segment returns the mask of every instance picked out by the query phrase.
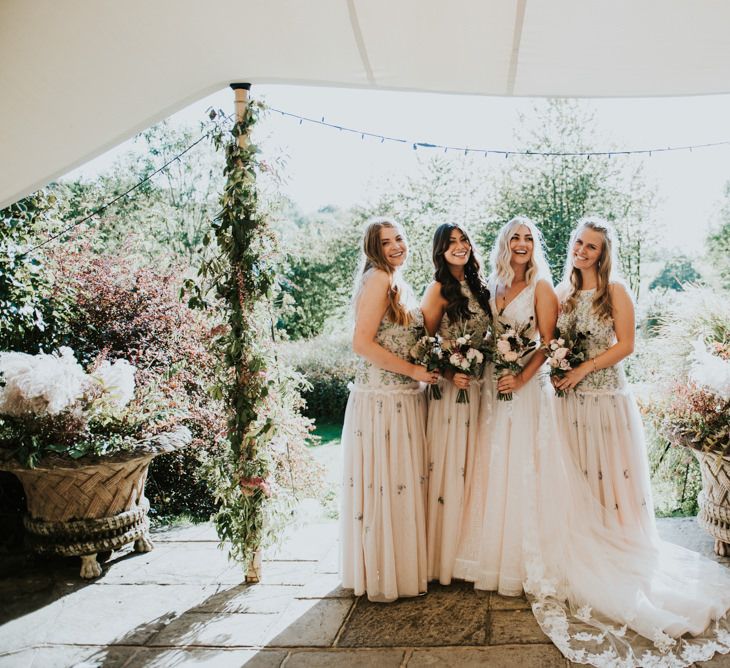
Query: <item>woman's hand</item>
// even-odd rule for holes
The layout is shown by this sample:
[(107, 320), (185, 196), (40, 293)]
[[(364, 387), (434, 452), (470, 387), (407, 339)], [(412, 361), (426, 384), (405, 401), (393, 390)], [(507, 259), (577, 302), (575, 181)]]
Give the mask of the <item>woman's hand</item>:
[(454, 385), (459, 389), (468, 389), (470, 385), (471, 377), (465, 373), (456, 372), (451, 379)]
[(522, 373), (515, 375), (511, 374), (507, 374), (499, 378), (497, 385), (497, 388), (500, 394), (508, 394), (517, 391), (524, 386), (525, 382), (522, 377)]
[(564, 377), (560, 378), (554, 377), (552, 380), (554, 387), (562, 391), (566, 391), (572, 389), (586, 377), (591, 371), (591, 364), (584, 362), (577, 367), (567, 372)]
[(434, 384), (438, 382), (440, 375), (438, 371), (429, 371), (423, 366), (414, 364), (412, 373), (409, 375), (413, 380), (430, 384)]

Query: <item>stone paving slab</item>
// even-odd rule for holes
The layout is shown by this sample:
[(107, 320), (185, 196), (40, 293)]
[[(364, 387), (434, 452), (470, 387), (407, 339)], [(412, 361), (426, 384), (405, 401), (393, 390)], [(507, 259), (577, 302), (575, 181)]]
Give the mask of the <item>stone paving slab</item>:
[(525, 646), (517, 645), (477, 648), (466, 648), (456, 647), (436, 649), (415, 649), (406, 664), (407, 668), (450, 668), (455, 665), (464, 668), (482, 668), (491, 666), (501, 668), (566, 668), (567, 662), (560, 652), (551, 644)]
[(286, 668), (399, 668), (402, 664), (405, 654), (404, 650), (362, 650), (355, 650), (301, 651), (293, 651), (286, 662)]
[(488, 641), (490, 645), (541, 643), (550, 643), (549, 639), (542, 631), (530, 610), (509, 610), (507, 611), (491, 611)]
[(301, 647), (312, 646), (327, 647), (332, 645), (354, 603), (352, 599), (303, 599), (296, 600), (279, 616), (269, 632), (268, 646), (283, 647)]
[[(138, 556), (129, 548), (113, 554), (102, 577), (89, 584), (78, 579), (78, 559), (43, 560), (22, 555), (0, 555), (0, 668), (62, 666), (124, 668), (143, 666), (241, 666), (289, 668), (316, 666), (410, 667), (433, 666), (563, 667), (569, 665), (539, 630), (524, 597), (509, 598), (474, 590), (471, 584), (432, 585), (427, 596), (376, 605), (342, 588), (338, 576), (337, 523), (317, 520), (309, 527), (298, 527), (288, 533), (289, 544), (266, 555), (261, 584), (243, 585), (243, 570), (220, 550), (212, 525), (167, 528), (154, 534), (156, 550)], [(661, 536), (712, 557), (712, 541), (692, 519), (659, 520)], [(711, 668), (730, 668), (730, 657), (724, 655), (702, 665)]]
[(489, 623), (488, 594), (475, 591), (471, 584), (460, 582), (448, 586), (432, 585), (427, 595), (386, 604), (368, 602), (364, 596), (359, 599), (351, 616), (347, 622), (338, 643), (342, 647), (411, 647), (453, 645), (486, 645)]

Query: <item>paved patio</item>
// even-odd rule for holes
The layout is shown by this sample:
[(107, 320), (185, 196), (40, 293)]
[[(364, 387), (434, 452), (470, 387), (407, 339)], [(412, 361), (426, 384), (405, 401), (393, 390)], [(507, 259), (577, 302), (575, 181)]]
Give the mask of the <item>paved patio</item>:
[[(104, 666), (116, 667), (201, 665), (267, 667), (374, 666), (378, 668), (434, 666), (564, 667), (568, 664), (537, 627), (526, 601), (476, 592), (465, 583), (432, 587), (427, 596), (387, 605), (372, 604), (341, 589), (337, 577), (337, 522), (322, 521), (321, 516), (289, 532), (281, 548), (266, 555), (262, 583), (244, 586), (240, 570), (217, 546), (217, 538), (211, 524), (184, 526), (155, 532), (156, 549), (149, 554), (115, 553), (98, 580), (83, 583), (78, 577), (78, 559), (45, 561), (19, 554), (1, 556), (0, 667)], [(691, 519), (660, 520), (662, 534), (668, 539), (711, 554), (711, 541)], [(704, 665), (730, 667), (730, 657), (721, 657)]]

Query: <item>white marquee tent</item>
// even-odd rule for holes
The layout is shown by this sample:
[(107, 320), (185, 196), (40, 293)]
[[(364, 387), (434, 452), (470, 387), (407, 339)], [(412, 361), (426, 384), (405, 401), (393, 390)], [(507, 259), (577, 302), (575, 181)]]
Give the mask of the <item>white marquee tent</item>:
[(730, 93), (730, 3), (725, 0), (203, 0), (0, 0), (0, 206), (5, 206), (186, 105), (233, 82), (285, 83), (510, 96), (658, 96)]

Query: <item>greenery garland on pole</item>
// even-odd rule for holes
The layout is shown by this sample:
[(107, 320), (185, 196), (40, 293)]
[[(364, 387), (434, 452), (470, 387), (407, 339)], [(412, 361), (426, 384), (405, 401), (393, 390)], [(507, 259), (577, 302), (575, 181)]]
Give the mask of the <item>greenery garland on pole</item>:
[[(214, 344), (221, 362), (220, 382), (214, 391), (228, 408), (227, 437), (219, 451), (208, 463), (208, 473), (219, 504), (215, 520), (219, 537), (230, 544), (230, 555), (250, 570), (260, 549), (274, 538), (291, 514), (291, 490), (277, 486), (271, 447), (288, 448), (296, 442), (304, 443), (312, 423), (301, 415), (300, 376), (279, 365), (274, 349), (271, 326), (272, 300), (276, 283), (275, 265), (278, 243), (259, 204), (256, 175), (263, 167), (257, 159), (258, 147), (248, 139), (264, 105), (250, 100), (230, 131), (217, 125), (211, 134), (215, 148), (225, 150), (225, 173), (227, 180), (220, 202), (221, 209), (203, 243), (208, 246), (215, 239), (217, 252), (203, 263), (199, 272), (200, 282), (186, 281), (192, 307), (208, 308), (207, 293), (212, 290), (223, 322), (214, 329)], [(249, 580), (259, 577), (255, 571)]]

